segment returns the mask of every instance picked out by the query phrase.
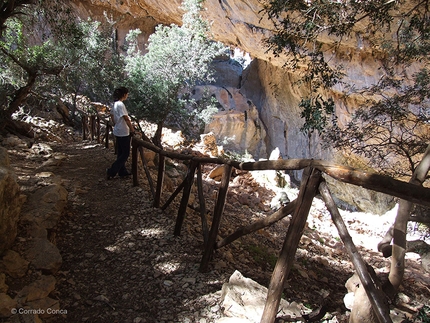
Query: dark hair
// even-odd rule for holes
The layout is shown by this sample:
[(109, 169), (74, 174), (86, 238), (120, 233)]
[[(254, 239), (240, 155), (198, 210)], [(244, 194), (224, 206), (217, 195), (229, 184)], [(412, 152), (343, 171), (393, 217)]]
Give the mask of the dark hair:
[(114, 100), (116, 101), (121, 99), (130, 91), (125, 87), (120, 87), (116, 89), (115, 88), (113, 95)]

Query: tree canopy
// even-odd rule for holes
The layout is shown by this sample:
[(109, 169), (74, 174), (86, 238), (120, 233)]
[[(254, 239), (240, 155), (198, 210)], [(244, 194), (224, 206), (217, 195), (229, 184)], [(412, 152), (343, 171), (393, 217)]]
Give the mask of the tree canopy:
[[(301, 83), (308, 87), (308, 96), (304, 98), (300, 104), (305, 122), (302, 129), (306, 132), (317, 131), (336, 147), (350, 150), (368, 158), (378, 170), (394, 176), (402, 176), (413, 172), (430, 140), (430, 133), (428, 129), (430, 112), (429, 101), (430, 88), (428, 80), (429, 68), (430, 26), (429, 5), (428, 1), (401, 1), (387, 0), (353, 1), (295, 0), (288, 1), (272, 0), (265, 3), (264, 12), (274, 22), (275, 32), (267, 41), (268, 48), (277, 55), (286, 55), (285, 65), (298, 71), (302, 74)], [(344, 45), (351, 46), (351, 38), (357, 51), (366, 48), (374, 59), (379, 61), (381, 77), (377, 82), (361, 88), (343, 82), (346, 71), (344, 66), (334, 63), (334, 58)], [(357, 95), (366, 99), (346, 128), (339, 128), (335, 117), (336, 109), (335, 102), (339, 102), (339, 94), (335, 99), (332, 90), (334, 86), (342, 87), (344, 96)]]
[(17, 6), (14, 13), (9, 15), (8, 19), (3, 22), (3, 30), (0, 42), (0, 81), (2, 85), (0, 92), (1, 111), (5, 121), (24, 104), (29, 95), (50, 98), (54, 96), (65, 98), (69, 96), (86, 95), (95, 101), (108, 102), (114, 86), (122, 76), (123, 65), (119, 56), (115, 53), (111, 38), (112, 25), (104, 26), (97, 22), (83, 21), (75, 16), (71, 10), (60, 1), (40, 1), (34, 2), (28, 1)]

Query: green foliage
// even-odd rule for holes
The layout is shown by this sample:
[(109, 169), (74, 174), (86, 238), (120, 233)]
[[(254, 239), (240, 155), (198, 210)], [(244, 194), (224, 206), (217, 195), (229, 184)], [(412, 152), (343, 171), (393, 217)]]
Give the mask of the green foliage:
[(325, 131), (327, 123), (327, 119), (333, 116), (335, 106), (334, 102), (332, 98), (325, 100), (318, 94), (315, 98), (311, 98), (303, 99), (299, 105), (302, 110), (301, 115), (306, 121), (301, 130), (306, 133), (309, 133), (317, 129), (321, 134)]
[(420, 310), (416, 318), (420, 320), (419, 322), (428, 323), (430, 323), (430, 307), (428, 306), (423, 306)]
[(218, 113), (219, 109), (219, 102), (214, 96), (210, 96), (205, 90), (205, 93), (201, 99), (197, 101), (189, 98), (185, 96), (186, 100), (186, 109), (183, 111), (185, 112), (183, 118), (184, 122), (177, 123), (175, 120), (170, 120), (170, 124), (175, 124), (181, 127), (182, 132), (187, 139), (192, 140), (198, 138), (200, 134), (204, 132), (205, 125), (211, 122), (212, 118), (214, 114)]
[(109, 102), (114, 85), (122, 76), (123, 65), (119, 56), (114, 53), (111, 34), (112, 25), (104, 26), (97, 22), (87, 21), (79, 21), (61, 1), (40, 1), (33, 5), (24, 7), (20, 15), (15, 15), (7, 20), (5, 24), (6, 28), (0, 41), (0, 80), (2, 84), (1, 97), (1, 109), (13, 113), (23, 102), (30, 93), (49, 99), (54, 93), (63, 98), (68, 96), (87, 95), (93, 100), (104, 102)]
[[(430, 141), (430, 133), (428, 128), (429, 116), (424, 104), (417, 105), (421, 102), (425, 102), (430, 91), (430, 85), (427, 68), (423, 68), (413, 75), (414, 82), (410, 86), (396, 85), (396, 94), (382, 99), (368, 99), (365, 105), (372, 108), (361, 107), (354, 113), (353, 118), (344, 129), (325, 133), (325, 138), (337, 148), (348, 148), (353, 152), (361, 155), (372, 161), (375, 168), (382, 172), (395, 177), (408, 177), (414, 171)], [(382, 98), (386, 86), (373, 88), (373, 94), (377, 94)], [(410, 106), (415, 102), (417, 106)]]
[(131, 31), (126, 38), (129, 44), (126, 61), (126, 70), (129, 77), (129, 88), (131, 89), (129, 99), (129, 106), (135, 115), (160, 125), (169, 120), (173, 120), (177, 123), (188, 122), (189, 113), (187, 106), (190, 89), (198, 82), (212, 80), (212, 73), (210, 66), (211, 61), (225, 49), (222, 45), (210, 40), (208, 34), (208, 27), (200, 15), (201, 1), (193, 0), (186, 0), (183, 7), (187, 10), (183, 18), (183, 26), (172, 25), (168, 26), (157, 26), (155, 32), (149, 38), (145, 55), (139, 49), (137, 43), (138, 30)]
[(79, 35), (79, 46), (75, 47), (69, 47), (68, 53), (64, 57), (69, 58), (71, 63), (65, 66), (61, 73), (51, 80), (50, 86), (58, 93), (65, 93), (73, 96), (84, 95), (88, 97), (93, 101), (98, 101), (107, 104), (112, 100), (113, 88), (123, 81), (123, 70), (125, 65), (123, 57), (115, 53), (113, 39), (111, 38), (113, 27), (110, 23), (102, 24), (100, 22), (88, 20), (86, 21), (78, 21), (76, 25), (76, 35)]

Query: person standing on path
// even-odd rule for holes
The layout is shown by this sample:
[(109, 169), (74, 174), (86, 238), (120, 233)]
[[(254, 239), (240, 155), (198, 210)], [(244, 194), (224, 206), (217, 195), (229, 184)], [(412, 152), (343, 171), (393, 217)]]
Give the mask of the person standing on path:
[(121, 178), (132, 174), (127, 170), (125, 165), (130, 154), (130, 144), (131, 138), (134, 134), (134, 128), (129, 117), (128, 112), (123, 102), (127, 99), (129, 90), (125, 87), (121, 87), (116, 89), (115, 90), (113, 96), (115, 101), (114, 106), (111, 112), (111, 117), (114, 124), (113, 133), (116, 139), (117, 147), (117, 159), (106, 171), (106, 177), (108, 180), (116, 176), (118, 174)]

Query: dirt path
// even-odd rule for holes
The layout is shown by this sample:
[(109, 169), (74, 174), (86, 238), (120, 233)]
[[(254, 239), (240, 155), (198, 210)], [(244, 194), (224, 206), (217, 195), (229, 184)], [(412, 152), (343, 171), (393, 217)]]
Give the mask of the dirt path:
[(183, 322), (206, 318), (208, 322), (220, 316), (216, 297), (209, 294), (220, 290), (226, 277), (217, 273), (202, 274), (198, 272), (198, 266), (201, 256), (201, 241), (187, 234), (177, 237), (172, 235), (175, 222), (175, 215), (151, 207), (152, 201), (144, 187), (133, 187), (131, 178), (125, 179), (115, 178), (109, 181), (105, 180), (105, 170), (115, 158), (112, 149), (108, 150), (99, 145), (85, 144), (72, 146), (57, 147), (58, 151), (67, 155), (68, 159), (62, 163), (57, 172), (63, 179), (69, 192), (69, 207), (58, 228), (57, 245), (63, 255), (63, 262), (57, 287), (58, 295), (63, 307), (67, 309), (67, 317), (59, 318), (58, 322)]

